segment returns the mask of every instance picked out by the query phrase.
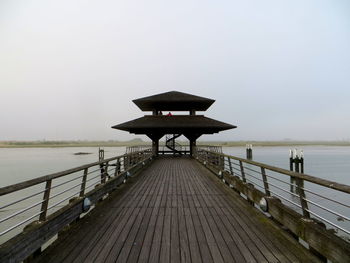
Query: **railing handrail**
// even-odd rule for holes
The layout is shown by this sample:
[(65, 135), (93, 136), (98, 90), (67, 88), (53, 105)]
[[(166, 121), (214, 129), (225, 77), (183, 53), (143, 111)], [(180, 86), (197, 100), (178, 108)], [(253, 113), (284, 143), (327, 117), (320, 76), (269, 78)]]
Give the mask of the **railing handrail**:
[(113, 157), (99, 161), (87, 164), (66, 170), (46, 175), (25, 181), (15, 184), (3, 187), (0, 188), (0, 196), (1, 196), (15, 192), (38, 184), (45, 183), (46, 181), (62, 177), (70, 174), (75, 173), (94, 166), (110, 162), (115, 160), (119, 158), (123, 158), (124, 156), (128, 156), (131, 154), (136, 154), (144, 152), (142, 151), (137, 151), (139, 152), (134, 152), (129, 154), (125, 154)]
[(337, 190), (345, 193), (350, 194), (350, 186), (348, 185), (342, 184), (332, 181), (312, 176), (307, 174), (303, 174), (294, 172), (281, 168), (249, 160), (242, 158), (237, 157), (230, 155), (215, 152), (206, 150), (201, 150), (199, 145), (199, 147), (198, 147), (200, 151), (204, 151), (212, 154), (217, 155), (224, 157), (230, 158), (235, 160), (240, 161), (257, 166), (276, 172), (284, 174), (292, 177), (297, 178), (329, 188)]
[[(152, 152), (148, 149), (141, 151), (137, 151), (105, 159), (56, 173), (51, 174), (5, 187), (0, 188), (0, 196), (11, 193), (37, 185), (45, 188), (36, 193), (31, 193), (26, 197), (20, 197), (19, 199), (3, 205), (1, 209), (11, 207), (8, 212), (3, 214), (0, 220), (0, 236), (5, 242), (0, 245), (0, 262), (5, 258), (9, 261), (22, 261), (34, 252), (68, 225), (80, 217), (82, 213), (86, 213), (95, 205), (109, 195), (122, 184), (126, 183), (129, 178), (137, 174), (152, 161)], [(42, 201), (32, 200), (30, 203), (26, 201), (43, 193)], [(69, 179), (62, 182), (55, 178), (60, 178)], [(21, 202), (26, 202), (16, 207), (12, 206)], [(72, 174), (75, 178), (65, 177)], [(95, 167), (99, 169), (92, 168), (89, 172), (90, 167)], [(77, 180), (81, 182), (73, 182)], [(37, 190), (33, 188), (29, 190)]]

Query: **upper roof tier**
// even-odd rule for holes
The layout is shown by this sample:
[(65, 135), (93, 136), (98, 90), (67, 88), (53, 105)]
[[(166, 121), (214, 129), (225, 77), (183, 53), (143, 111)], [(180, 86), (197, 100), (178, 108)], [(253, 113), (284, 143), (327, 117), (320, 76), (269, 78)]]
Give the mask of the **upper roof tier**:
[(170, 91), (172, 92), (168, 92), (155, 95), (134, 100), (132, 101), (143, 111), (151, 111), (155, 110), (162, 111), (187, 111), (191, 110), (200, 111), (206, 111), (215, 101), (215, 100), (210, 99), (185, 93), (174, 91)]

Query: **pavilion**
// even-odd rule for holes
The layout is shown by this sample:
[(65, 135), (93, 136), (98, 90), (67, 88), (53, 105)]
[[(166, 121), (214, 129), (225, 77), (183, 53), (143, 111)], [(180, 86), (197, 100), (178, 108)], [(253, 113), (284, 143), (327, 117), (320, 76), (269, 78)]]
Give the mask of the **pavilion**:
[[(116, 125), (111, 128), (127, 131), (134, 134), (146, 134), (152, 141), (152, 149), (155, 156), (159, 154), (159, 140), (165, 135), (169, 135), (166, 140), (166, 145), (171, 153), (177, 153), (182, 154), (187, 153), (176, 148), (174, 140), (183, 134), (190, 142), (190, 155), (192, 155), (196, 145), (196, 141), (202, 134), (211, 134), (230, 129), (236, 128), (236, 126), (222, 122), (200, 115), (196, 115), (196, 111), (206, 111), (215, 101), (215, 100), (175, 91), (173, 91), (133, 100), (133, 102), (143, 111), (151, 111), (153, 115), (146, 115), (140, 118)], [(188, 112), (188, 115), (176, 115), (169, 112)]]

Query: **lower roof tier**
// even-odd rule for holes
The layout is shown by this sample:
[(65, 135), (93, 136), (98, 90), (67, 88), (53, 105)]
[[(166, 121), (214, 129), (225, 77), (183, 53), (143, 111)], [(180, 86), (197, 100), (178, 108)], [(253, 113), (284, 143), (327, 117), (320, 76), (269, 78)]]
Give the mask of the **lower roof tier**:
[(168, 116), (162, 115), (160, 116), (148, 115), (137, 119), (113, 126), (112, 128), (127, 131), (131, 133), (138, 134), (151, 134), (155, 133), (162, 134), (187, 134), (191, 133), (204, 134), (210, 134), (217, 133), (221, 131), (236, 128), (236, 126), (222, 122), (206, 117), (202, 115), (178, 115)]

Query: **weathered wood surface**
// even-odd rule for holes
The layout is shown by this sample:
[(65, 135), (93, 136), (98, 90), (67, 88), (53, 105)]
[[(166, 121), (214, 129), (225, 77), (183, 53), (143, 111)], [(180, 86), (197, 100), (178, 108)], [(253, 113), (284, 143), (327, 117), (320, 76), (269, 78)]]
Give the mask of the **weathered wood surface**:
[(248, 204), (233, 191), (224, 186), (207, 170), (195, 161), (187, 158), (159, 158), (149, 168), (145, 170), (132, 188), (121, 197), (110, 200), (98, 207), (68, 231), (61, 235), (58, 241), (44, 252), (36, 261), (41, 262), (220, 262), (319, 262), (316, 258), (259, 212)]

